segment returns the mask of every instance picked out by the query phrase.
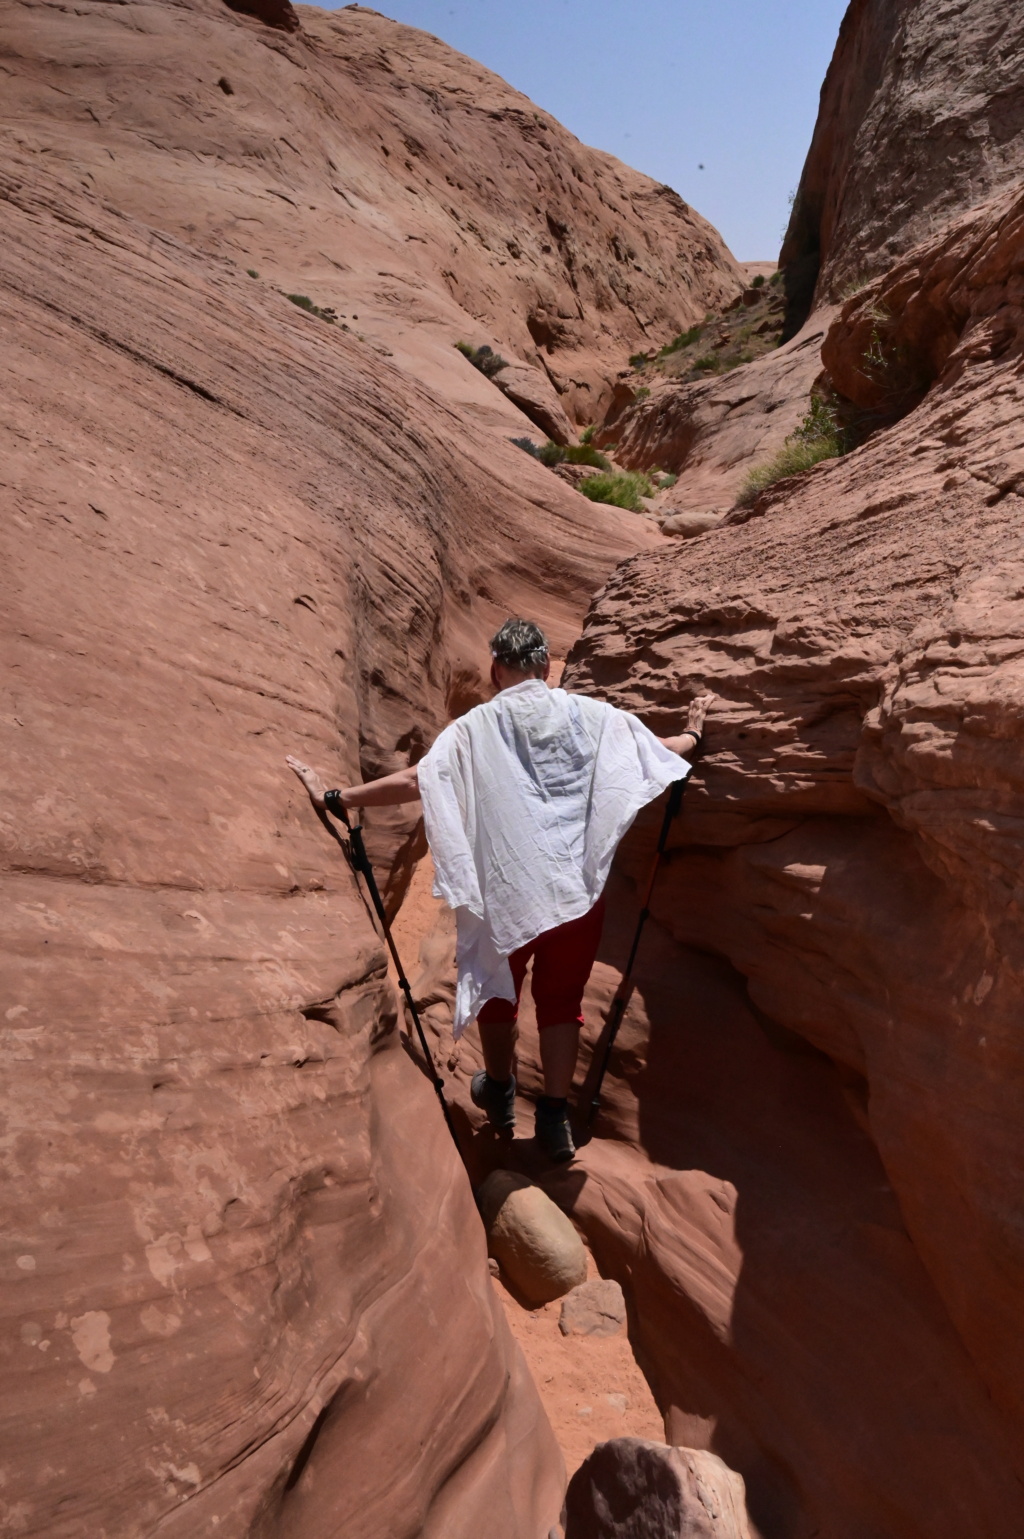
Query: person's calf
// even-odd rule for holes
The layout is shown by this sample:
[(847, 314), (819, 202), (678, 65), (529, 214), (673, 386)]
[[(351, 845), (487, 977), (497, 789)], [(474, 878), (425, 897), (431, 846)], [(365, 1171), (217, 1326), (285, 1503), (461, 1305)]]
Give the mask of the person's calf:
[(485, 1067), (490, 1079), (503, 1085), (513, 1075), (518, 1031), (516, 1022), (480, 1022), (478, 1026)]
[(578, 1020), (543, 1026), (539, 1031), (541, 1062), (544, 1080), (544, 1093), (547, 1098), (558, 1100), (568, 1097), (571, 1091), (578, 1054), (580, 1027)]

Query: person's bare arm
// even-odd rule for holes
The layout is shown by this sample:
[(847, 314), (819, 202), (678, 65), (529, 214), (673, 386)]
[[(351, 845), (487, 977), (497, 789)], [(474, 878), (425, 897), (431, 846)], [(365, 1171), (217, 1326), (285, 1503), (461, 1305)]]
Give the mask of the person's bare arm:
[(689, 706), (687, 728), (683, 733), (670, 737), (659, 739), (668, 750), (684, 756), (694, 751), (699, 737), (703, 732), (704, 722), (710, 708), (716, 698), (711, 692), (696, 696)]
[[(345, 807), (398, 805), (419, 799), (418, 768), (414, 765), (385, 777), (364, 784), (339, 789)], [(291, 755), (285, 760), (304, 785), (314, 806), (322, 811), (327, 787), (319, 774), (309, 766)]]

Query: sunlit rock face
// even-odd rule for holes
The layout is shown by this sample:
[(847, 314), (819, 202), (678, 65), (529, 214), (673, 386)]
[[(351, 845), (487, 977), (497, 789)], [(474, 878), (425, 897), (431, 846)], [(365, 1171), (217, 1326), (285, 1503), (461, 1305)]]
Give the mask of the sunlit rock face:
[[(512, 611), (537, 614), (563, 656), (593, 592), (620, 558), (655, 539), (635, 516), (593, 506), (506, 440), (532, 425), (453, 345), (492, 343), (549, 380), (550, 410), (581, 416), (649, 318), (682, 323), (741, 286), (735, 265), (708, 226), (665, 190), (586, 149), (496, 78), (427, 37), (357, 8), (332, 15), (286, 5), (39, 3), (4, 14), (0, 299), (3, 315), (3, 874), (4, 1332), (0, 1528), (21, 1535), (399, 1536), (535, 1538), (558, 1519), (564, 1473), (535, 1391), (491, 1297), (483, 1229), (426, 1079), (403, 1048), (382, 948), (351, 876), (282, 761), (296, 752), (342, 784), (413, 762), (444, 721), (486, 688), (486, 636)], [(417, 846), (415, 808), (376, 819), (369, 844), (392, 902), (398, 901)]]
[[(623, 563), (595, 602), (566, 679), (674, 731), (698, 689), (719, 693), (702, 759), (653, 902), (662, 937), (651, 940), (608, 1114), (625, 1150), (597, 1149), (573, 1204), (634, 1299), (638, 1326), (675, 1442), (710, 1447), (745, 1476), (752, 1514), (764, 1534), (956, 1536), (971, 1527), (1010, 1539), (1019, 1528), (1024, 1419), (1024, 1357), (1018, 1319), (1024, 1264), (1017, 1210), (1021, 1173), (1021, 740), (1024, 733), (1024, 557), (1020, 541), (1024, 206), (1007, 191), (958, 214), (842, 305), (825, 337), (822, 361), (846, 399), (900, 418), (852, 453), (764, 493), (748, 518)], [(651, 818), (637, 829), (620, 863), (631, 879), (643, 874), (654, 834)], [(720, 958), (717, 996), (704, 991), (711, 957)], [(990, 8), (958, 6), (970, 27)]]
[(824, 83), (817, 123), (780, 258), (790, 302), (789, 335), (799, 329), (813, 304), (839, 300), (851, 286), (882, 274), (895, 260), (950, 221), (1000, 191), (1019, 184), (1024, 154), (1024, 93), (1021, 89), (1021, 61), (1024, 56), (1024, 19), (1017, 8), (997, 0), (926, 4), (919, 0), (852, 0), (844, 17), (835, 53)]

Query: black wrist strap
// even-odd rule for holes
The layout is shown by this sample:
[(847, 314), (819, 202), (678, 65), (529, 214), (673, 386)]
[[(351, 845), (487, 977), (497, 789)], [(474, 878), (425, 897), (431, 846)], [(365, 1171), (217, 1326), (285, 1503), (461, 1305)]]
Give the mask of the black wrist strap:
[(346, 810), (339, 789), (332, 789), (325, 792), (324, 797), (324, 807), (336, 817), (347, 822)]
[(684, 730), (683, 735), (687, 735), (692, 736), (695, 740), (695, 744), (692, 752), (696, 753), (701, 747), (703, 740), (703, 734), (689, 727)]

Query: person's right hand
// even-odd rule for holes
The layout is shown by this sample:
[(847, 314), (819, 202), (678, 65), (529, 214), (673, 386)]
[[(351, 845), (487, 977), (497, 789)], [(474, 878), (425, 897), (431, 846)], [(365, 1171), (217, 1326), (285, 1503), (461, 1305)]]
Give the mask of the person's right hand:
[(303, 784), (314, 806), (319, 810), (323, 810), (325, 805), (324, 799), (327, 788), (320, 775), (313, 769), (297, 758), (290, 755), (286, 757), (286, 762)]

